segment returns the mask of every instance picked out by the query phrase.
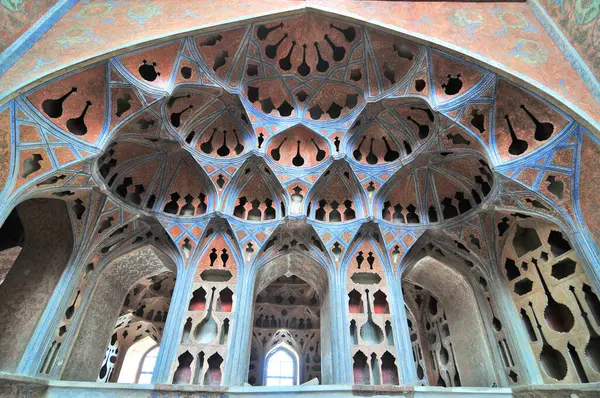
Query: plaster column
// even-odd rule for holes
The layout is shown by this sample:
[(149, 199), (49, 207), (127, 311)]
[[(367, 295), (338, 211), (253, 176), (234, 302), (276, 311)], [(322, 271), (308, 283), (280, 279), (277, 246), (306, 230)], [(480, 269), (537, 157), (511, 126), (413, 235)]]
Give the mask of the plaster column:
[(237, 300), (235, 310), (232, 317), (229, 345), (227, 351), (222, 379), (222, 386), (237, 386), (247, 382), (250, 357), (252, 326), (252, 318), (254, 302), (254, 288), (256, 273), (244, 268), (244, 274), (238, 274)]
[[(152, 383), (159, 384), (170, 384), (172, 380), (170, 378), (172, 365), (175, 360), (183, 329), (185, 316), (189, 305), (189, 297), (196, 267), (188, 264), (188, 269), (182, 272), (178, 272), (169, 308), (169, 311), (161, 339), (159, 351), (152, 378)], [(180, 268), (180, 263), (177, 267)]]
[(333, 339), (331, 356), (333, 369), (332, 384), (353, 384), (352, 362), (348, 315), (348, 311), (345, 268), (340, 266), (342, 272), (338, 272), (330, 287), (331, 313), (331, 327)]
[[(408, 325), (408, 319), (406, 311), (404, 299), (400, 282), (396, 283), (388, 283), (388, 287), (390, 294), (390, 312), (392, 315), (392, 325), (397, 356), (396, 360), (396, 364), (398, 368), (399, 378), (399, 385), (414, 385), (417, 379), (416, 374), (415, 365), (412, 359), (412, 347)], [(395, 281), (390, 276), (389, 281)]]
[(517, 311), (509, 291), (502, 275), (495, 268), (494, 272), (496, 281), (500, 280), (500, 283), (492, 283), (488, 284), (490, 293), (496, 304), (496, 309), (505, 329), (506, 337), (512, 348), (511, 352), (519, 370), (519, 385), (532, 384), (544, 384), (538, 365), (538, 362), (531, 348), (528, 335), (523, 326), (520, 314)]
[(80, 252), (76, 246), (71, 260), (67, 266), (41, 318), (18, 367), (16, 372), (29, 376), (54, 378), (54, 371), (49, 375), (45, 375), (40, 373), (41, 368), (59, 327), (65, 311), (72, 303), (72, 294), (81, 278), (83, 269), (80, 265), (84, 263), (87, 253)]

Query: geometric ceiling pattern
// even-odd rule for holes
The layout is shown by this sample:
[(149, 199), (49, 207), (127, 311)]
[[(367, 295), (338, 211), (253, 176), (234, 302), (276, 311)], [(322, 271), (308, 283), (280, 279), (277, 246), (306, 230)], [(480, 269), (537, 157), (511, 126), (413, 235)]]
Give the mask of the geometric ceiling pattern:
[[(362, 25), (327, 17), (308, 14), (265, 21), (188, 37), (128, 53), (72, 72), (26, 92), (0, 109), (3, 170), (0, 174), (1, 199), (8, 210), (26, 197), (62, 197), (83, 213), (90, 188), (106, 194), (113, 205), (125, 213), (157, 218), (185, 258), (192, 257), (210, 220), (226, 219), (249, 263), (262, 248), (269, 248), (269, 237), (281, 223), (304, 218), (316, 237), (312, 242), (334, 258), (347, 249), (363, 223), (378, 223), (387, 253), (405, 253), (426, 228), (438, 228), (471, 250), (486, 241), (484, 230), (495, 230), (496, 209), (536, 213), (581, 230), (597, 231), (600, 221), (592, 210), (597, 201), (588, 183), (598, 178), (581, 168), (582, 158), (595, 159), (599, 144), (572, 118), (544, 100), (485, 69), (434, 49)], [(596, 250), (590, 233), (582, 237)]]

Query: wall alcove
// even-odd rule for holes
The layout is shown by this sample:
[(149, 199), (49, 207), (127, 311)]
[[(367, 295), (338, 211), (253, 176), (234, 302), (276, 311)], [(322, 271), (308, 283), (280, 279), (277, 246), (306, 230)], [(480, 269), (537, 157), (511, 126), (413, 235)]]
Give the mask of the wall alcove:
[(332, 340), (331, 329), (321, 327), (330, 323), (329, 279), (324, 268), (309, 257), (296, 252), (292, 252), (271, 260), (260, 268), (256, 277), (254, 292), (254, 304), (252, 322), (251, 348), (249, 361), (248, 382), (252, 385), (266, 385), (268, 372), (265, 366), (270, 352), (282, 344), (295, 357), (298, 370), (294, 384), (302, 384), (315, 378), (319, 380), (319, 384), (327, 383), (327, 374), (330, 373)]

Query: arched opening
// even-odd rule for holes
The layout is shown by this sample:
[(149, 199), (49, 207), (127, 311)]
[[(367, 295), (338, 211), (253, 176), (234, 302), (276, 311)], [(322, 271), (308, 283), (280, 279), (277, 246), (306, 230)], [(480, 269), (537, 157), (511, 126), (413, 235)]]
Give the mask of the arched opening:
[[(133, 383), (138, 381), (136, 375), (142, 358), (137, 354), (141, 351), (142, 356), (148, 349), (148, 345), (159, 347), (165, 322), (167, 318), (172, 293), (175, 281), (174, 272), (167, 271), (142, 280), (130, 289), (126, 297), (118, 319), (113, 330), (113, 334), (109, 343), (99, 372), (97, 382), (124, 382)], [(148, 370), (148, 363), (145, 372), (151, 374), (142, 378), (144, 382), (150, 383), (152, 369)], [(136, 353), (132, 358), (129, 353), (132, 349)], [(138, 346), (141, 342), (145, 342), (142, 346)]]
[(298, 384), (298, 357), (294, 350), (284, 344), (280, 344), (269, 352), (265, 358), (265, 365), (264, 386), (288, 386)]
[(4, 280), (0, 287), (0, 320), (0, 371), (15, 371), (24, 352), (69, 260), (73, 245), (73, 234), (67, 206), (62, 200), (46, 199), (31, 199), (20, 204), (12, 211), (0, 230), (0, 279)]
[[(329, 322), (329, 299), (328, 278), (325, 271), (320, 265), (306, 257), (295, 252), (277, 258), (268, 263), (259, 270), (255, 287), (255, 299), (252, 322), (253, 322), (251, 349), (248, 376), (248, 383), (255, 386), (262, 385), (284, 385), (301, 384), (316, 379), (320, 382), (327, 380), (331, 364), (323, 362), (331, 345), (331, 336), (329, 328), (321, 328), (321, 324)], [(296, 369), (292, 379), (288, 370), (284, 379), (273, 378), (273, 384), (269, 384), (269, 359), (277, 352), (281, 353), (273, 360), (289, 363), (285, 355), (293, 357)]]
[[(150, 362), (146, 363), (146, 359), (154, 357), (155, 359), (158, 352), (158, 347), (153, 339), (149, 336), (148, 336), (133, 344), (127, 351), (124, 357), (120, 373), (119, 371), (117, 382), (122, 383), (128, 383), (145, 382), (145, 378), (140, 381), (140, 377), (141, 372), (148, 373), (150, 366)], [(154, 367), (153, 363), (150, 372), (150, 376)], [(148, 355), (154, 350), (156, 350), (152, 355)]]
[[(421, 343), (423, 360), (415, 361), (417, 368), (424, 363), (428, 384), (446, 387), (460, 386), (488, 387), (497, 382), (490, 350), (476, 297), (471, 285), (456, 269), (430, 256), (424, 256), (404, 273), (402, 287), (406, 301), (415, 319), (411, 323), (411, 340), (416, 343), (422, 335)], [(426, 378), (418, 375), (420, 382)], [(421, 347), (416, 347), (419, 352)]]
[[(257, 294), (254, 309), (253, 343), (251, 349), (254, 353), (254, 357), (251, 361), (248, 382), (253, 385), (290, 385), (306, 382), (314, 378), (321, 379), (320, 327), (321, 319), (320, 301), (318, 292), (297, 275), (285, 276), (276, 279)], [(294, 369), (285, 368), (285, 375), (274, 368), (283, 366), (293, 365)], [(269, 359), (277, 353), (274, 364), (270, 364)], [(272, 384), (268, 384), (270, 373), (273, 377)]]
[[(167, 286), (165, 276), (170, 273), (169, 277), (172, 284), (175, 265), (170, 258), (153, 246), (143, 246), (111, 261), (102, 269), (92, 290), (79, 320), (79, 330), (73, 341), (71, 350), (66, 359), (62, 376), (64, 380), (92, 381), (99, 380), (105, 381), (116, 380), (120, 369), (116, 368), (120, 344), (127, 348), (140, 339), (150, 334), (158, 344), (162, 328), (166, 321), (172, 286)], [(134, 330), (128, 330), (136, 323)], [(132, 293), (127, 297), (128, 292)]]

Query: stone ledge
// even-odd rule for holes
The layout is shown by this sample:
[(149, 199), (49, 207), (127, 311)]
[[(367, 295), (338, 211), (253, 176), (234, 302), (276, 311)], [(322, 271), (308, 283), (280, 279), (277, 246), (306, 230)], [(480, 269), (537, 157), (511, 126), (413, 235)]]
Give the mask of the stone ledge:
[(229, 397), (244, 398), (268, 396), (273, 397), (308, 396), (316, 398), (375, 397), (435, 398), (442, 397), (480, 397), (507, 398), (511, 397), (526, 398), (600, 398), (600, 383), (594, 383), (578, 385), (534, 385), (512, 388), (496, 388), (462, 387), (458, 388), (399, 386), (303, 385), (286, 387), (252, 387), (246, 386), (218, 387), (160, 384), (152, 385), (84, 382), (43, 379), (0, 372), (0, 397), (64, 398), (69, 397), (102, 397), (153, 398), (222, 398)]

